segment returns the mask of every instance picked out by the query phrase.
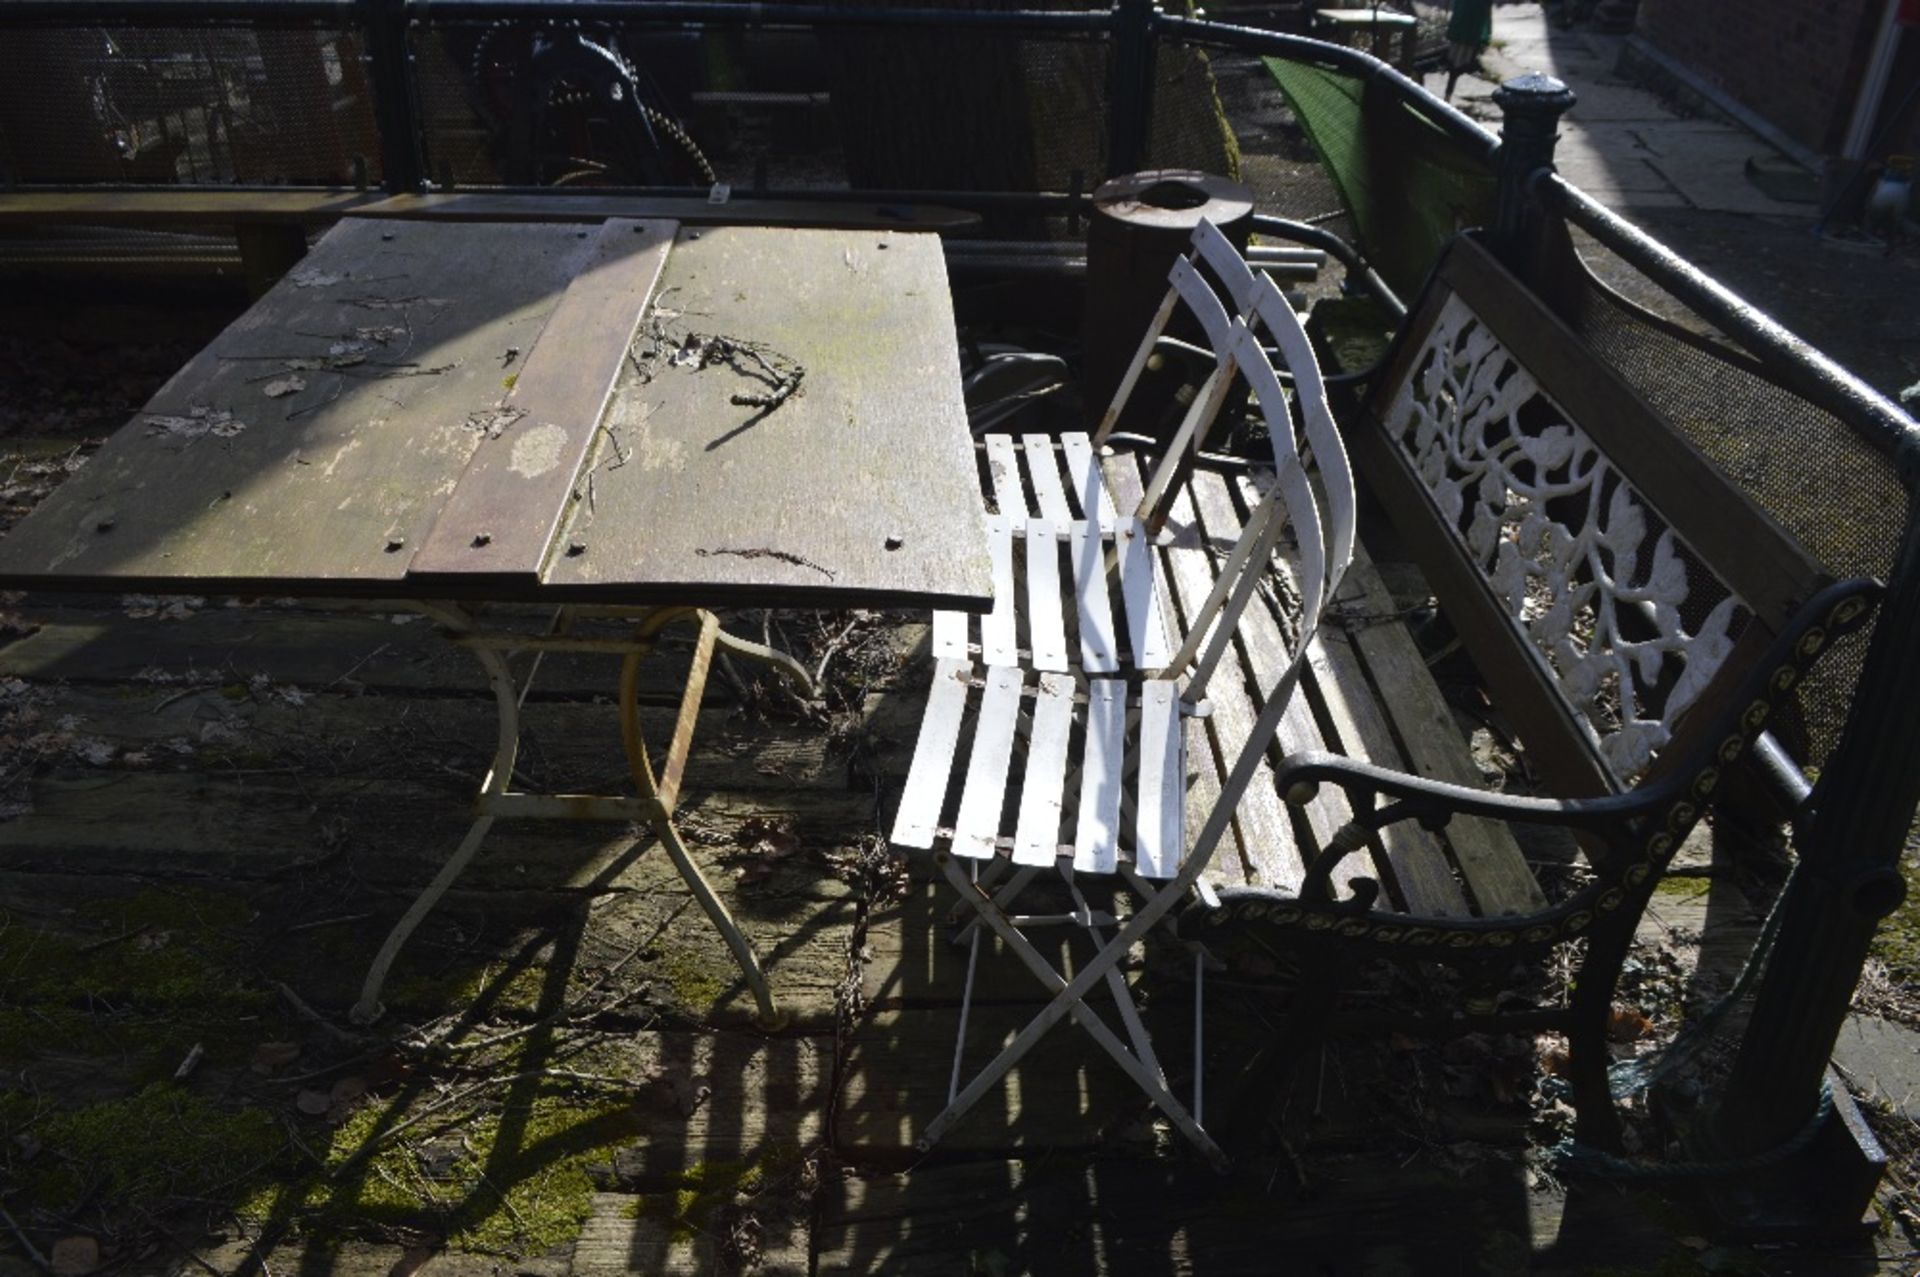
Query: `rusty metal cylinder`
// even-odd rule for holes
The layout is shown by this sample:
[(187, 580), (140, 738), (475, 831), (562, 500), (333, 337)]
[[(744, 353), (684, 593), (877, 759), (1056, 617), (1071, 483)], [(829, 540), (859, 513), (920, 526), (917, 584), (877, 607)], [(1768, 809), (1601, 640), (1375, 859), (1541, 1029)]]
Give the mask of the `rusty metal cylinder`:
[[(1104, 414), (1167, 288), (1168, 274), (1175, 258), (1188, 248), (1192, 231), (1203, 217), (1213, 222), (1242, 252), (1246, 251), (1254, 206), (1249, 188), (1225, 178), (1192, 170), (1154, 170), (1113, 178), (1095, 190), (1089, 231), (1082, 390), (1091, 426)], [(1117, 426), (1122, 430), (1159, 436), (1179, 419), (1177, 396), (1186, 371), (1156, 355)], [(1177, 308), (1169, 334), (1193, 343), (1204, 340), (1197, 326)]]

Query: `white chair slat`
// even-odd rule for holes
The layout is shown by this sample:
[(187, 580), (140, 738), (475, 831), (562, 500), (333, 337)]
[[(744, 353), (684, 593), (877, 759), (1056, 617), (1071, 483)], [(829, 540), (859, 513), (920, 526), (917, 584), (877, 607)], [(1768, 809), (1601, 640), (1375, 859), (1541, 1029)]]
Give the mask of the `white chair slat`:
[(1069, 668), (1059, 575), (1060, 542), (1056, 526), (1048, 519), (1029, 520), (1025, 536), (1027, 613), (1032, 666), (1037, 670), (1065, 673)]
[(1050, 868), (1060, 853), (1062, 813), (1075, 694), (1075, 681), (1063, 673), (1042, 673), (1039, 680), (1027, 750), (1027, 762), (1012, 857), (1015, 864)]
[(1127, 691), (1124, 681), (1097, 678), (1088, 684), (1087, 726), (1081, 770), (1081, 785), (1073, 867), (1080, 872), (1107, 874), (1114, 872), (1118, 862), (1118, 839), (1121, 822), (1121, 801), (1125, 775), (1125, 743)]
[(1076, 521), (1071, 529), (1069, 543), (1078, 618), (1082, 668), (1091, 674), (1110, 674), (1119, 670), (1119, 645), (1115, 627), (1105, 561), (1105, 546), (1097, 527), (1085, 521)]
[(937, 663), (903, 793), (896, 814), (892, 842), (904, 847), (924, 850), (932, 848), (948, 788), (973, 672), (969, 662), (944, 660)]
[(990, 481), (999, 514), (1010, 519), (1016, 529), (1023, 526), (1029, 512), (1020, 474), (1018, 451), (1011, 435), (989, 434), (984, 439)]
[(1068, 432), (1061, 435), (1061, 445), (1071, 491), (1079, 505), (1082, 518), (1100, 528), (1112, 528), (1116, 521), (1115, 509), (1102, 477), (1093, 444), (1085, 433)]
[(1019, 715), (1023, 674), (1019, 669), (1000, 667), (987, 670), (985, 691), (976, 724), (960, 808), (954, 828), (953, 850), (957, 855), (985, 859), (996, 855), (1000, 823), (1007, 794), (1007, 779)]
[(1008, 515), (989, 515), (986, 520), (994, 600), (992, 611), (982, 621), (982, 659), (988, 666), (1013, 666), (1018, 660), (1016, 611), (1018, 606), (1015, 594), (1013, 566), (1013, 522)]
[(1020, 441), (1039, 516), (1063, 527), (1074, 518), (1062, 482), (1052, 437), (1044, 434), (1025, 434)]
[(1169, 679), (1151, 679), (1142, 684), (1134, 850), (1136, 869), (1146, 878), (1159, 880), (1173, 877), (1178, 871), (1184, 845), (1184, 813), (1185, 799), (1184, 734), (1181, 728), (1177, 686)]
[(1123, 522), (1117, 530), (1117, 547), (1121, 585), (1129, 632), (1129, 641), (1135, 668), (1144, 671), (1160, 670), (1166, 666), (1169, 654), (1160, 594), (1156, 557), (1152, 552), (1151, 539), (1141, 521), (1134, 519)]
[(968, 613), (949, 610), (935, 611), (933, 616), (931, 642), (932, 655), (938, 660), (964, 661), (968, 659)]

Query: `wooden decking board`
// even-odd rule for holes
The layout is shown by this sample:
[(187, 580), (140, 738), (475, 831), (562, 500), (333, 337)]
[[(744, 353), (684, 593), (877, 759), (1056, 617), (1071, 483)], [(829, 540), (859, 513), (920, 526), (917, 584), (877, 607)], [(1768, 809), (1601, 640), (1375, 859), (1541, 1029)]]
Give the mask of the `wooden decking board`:
[(1420, 1273), (1434, 1270), (1436, 1255), (1459, 1255), (1471, 1272), (1536, 1272), (1563, 1277), (1591, 1271), (1596, 1260), (1639, 1271), (1654, 1269), (1676, 1252), (1670, 1208), (1650, 1194), (1538, 1189), (1521, 1158), (1490, 1154), (1457, 1171), (1415, 1150), (1377, 1147), (1342, 1156), (1308, 1155), (1314, 1192), (1301, 1194), (1283, 1173), (1264, 1178), (1251, 1197), (1227, 1190), (1184, 1163), (1072, 1156), (920, 1166), (904, 1172), (859, 1171), (831, 1185), (815, 1241), (817, 1272), (928, 1275), (970, 1271), (987, 1255), (1001, 1271), (1104, 1275), (1209, 1273), (1232, 1277), (1265, 1277), (1273, 1273)]
[[(1055, 1153), (1071, 1150), (1125, 1146), (1119, 1128), (1132, 1126), (1147, 1104), (1129, 1079), (1075, 1027), (1064, 1022), (1041, 1040), (1003, 1082), (941, 1139), (942, 1154), (1027, 1151)], [(909, 1008), (871, 1013), (850, 1040), (841, 1077), (833, 1143), (840, 1160), (858, 1165), (920, 1157), (913, 1144), (920, 1131), (945, 1105), (958, 1018), (951, 1007)], [(987, 1062), (1035, 1013), (1037, 1005), (976, 1005), (969, 1020), (965, 1073)], [(964, 950), (955, 953), (964, 966)]]

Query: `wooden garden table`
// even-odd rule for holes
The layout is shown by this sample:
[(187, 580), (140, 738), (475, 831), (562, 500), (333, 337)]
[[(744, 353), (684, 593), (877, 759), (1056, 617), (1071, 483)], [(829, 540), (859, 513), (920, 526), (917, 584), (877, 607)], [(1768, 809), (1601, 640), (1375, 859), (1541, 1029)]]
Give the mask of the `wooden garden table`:
[[(738, 960), (766, 1021), (779, 1016), (757, 959), (681, 843), (672, 816), (712, 653), (724, 647), (807, 677), (790, 659), (724, 633), (709, 606), (989, 606), (991, 581), (941, 245), (935, 234), (730, 226), (691, 228), (649, 219), (578, 225), (347, 220), (326, 234), (299, 265), (182, 370), (73, 477), (0, 542), (0, 587), (317, 597), (411, 607), (429, 613), (485, 666), (500, 712), (499, 744), (466, 839), (386, 940), (352, 1014), (374, 1019), (383, 977), (407, 936), (457, 878), (499, 816), (639, 820), (652, 827)], [(589, 650), (623, 657), (619, 713), (638, 796), (538, 795), (510, 791), (523, 687), (506, 658), (520, 651)], [(674, 735), (657, 770), (639, 733), (635, 673), (661, 629), (684, 621), (699, 631)], [(549, 605), (554, 619), (541, 632), (481, 619), (482, 604)], [(568, 632), (584, 613), (635, 618), (631, 637), (591, 637)]]

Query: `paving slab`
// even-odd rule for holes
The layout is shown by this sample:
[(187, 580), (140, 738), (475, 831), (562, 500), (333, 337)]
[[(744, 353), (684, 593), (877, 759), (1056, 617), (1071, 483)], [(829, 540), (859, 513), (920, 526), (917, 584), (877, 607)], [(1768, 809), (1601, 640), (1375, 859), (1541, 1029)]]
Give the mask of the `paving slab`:
[(1832, 1059), (1857, 1094), (1885, 1104), (1909, 1122), (1920, 1121), (1920, 1032), (1894, 1022), (1873, 1016), (1854, 1014), (1845, 1021), (1837, 1038)]

